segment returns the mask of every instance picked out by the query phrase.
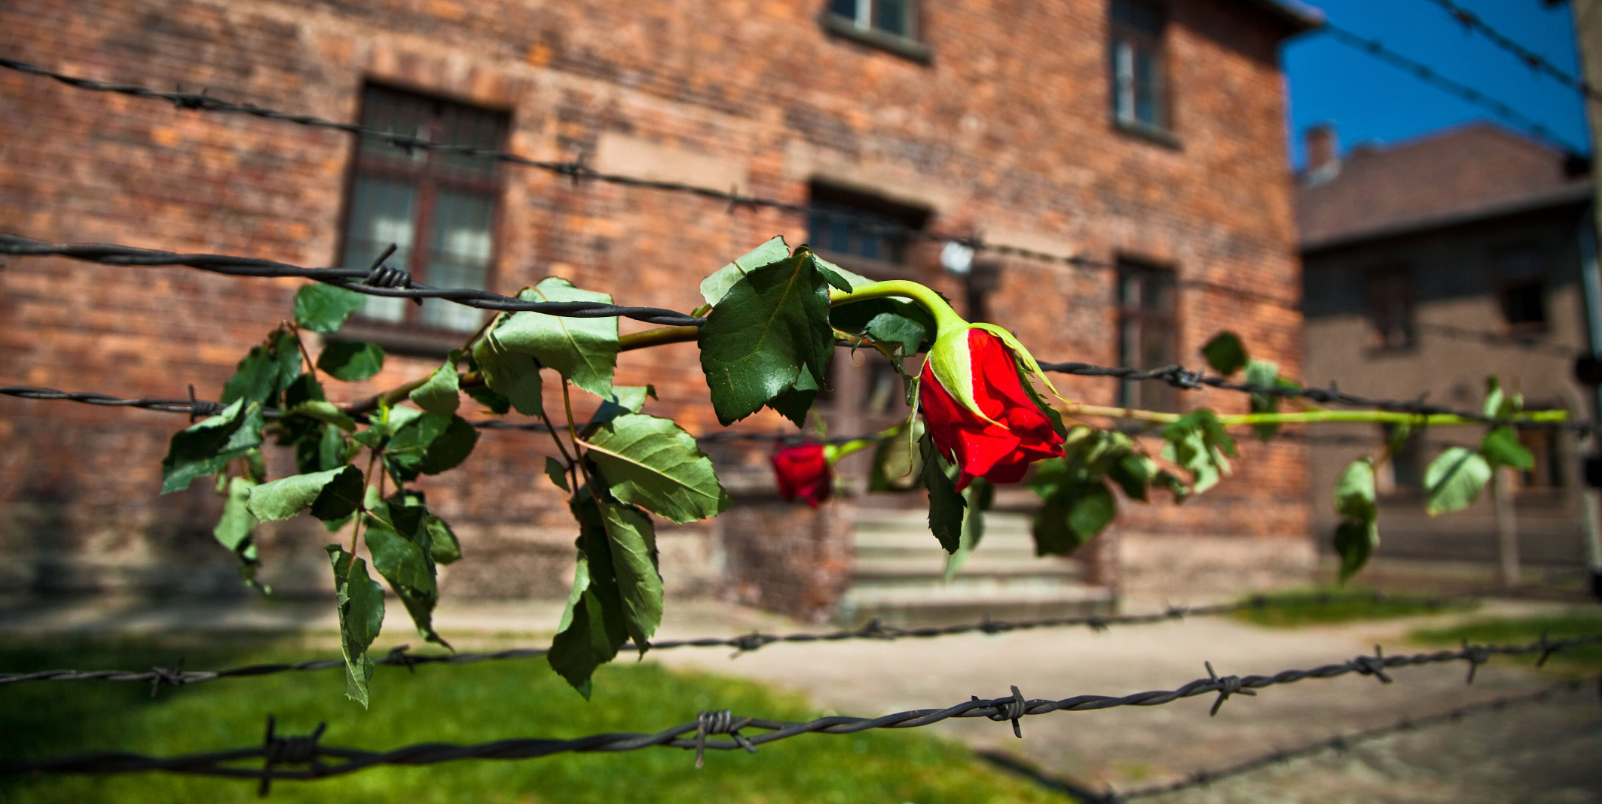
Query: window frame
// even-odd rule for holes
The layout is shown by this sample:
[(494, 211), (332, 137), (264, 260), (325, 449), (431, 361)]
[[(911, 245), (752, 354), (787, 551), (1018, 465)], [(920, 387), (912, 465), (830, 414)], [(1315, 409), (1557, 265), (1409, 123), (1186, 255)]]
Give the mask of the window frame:
[(820, 257), (873, 280), (914, 279), (919, 273), (908, 250), (915, 245), (915, 239), (910, 237), (901, 244), (902, 254), (899, 260), (874, 259), (850, 253), (831, 250), (821, 243), (812, 242), (812, 209), (816, 202), (835, 207), (855, 207), (864, 214), (878, 216), (913, 230), (924, 230), (932, 216), (931, 211), (903, 204), (883, 196), (814, 179), (808, 186), (808, 244)]
[(882, 0), (855, 0), (855, 14), (850, 17), (834, 12), (831, 0), (825, 0), (819, 19), (821, 26), (828, 32), (872, 46), (923, 64), (931, 62), (931, 49), (924, 38), (925, 30), (922, 0), (904, 0), (907, 4), (908, 34), (897, 34), (878, 27), (874, 24)]
[[(1168, 329), (1164, 340), (1171, 362), (1176, 362), (1181, 350), (1181, 282), (1175, 267), (1120, 255), (1115, 261), (1116, 266), (1112, 300), (1115, 320), (1115, 365), (1124, 365), (1126, 348), (1126, 323), (1134, 318), (1143, 328), (1154, 322)], [(1166, 384), (1122, 379), (1117, 386), (1116, 403), (1119, 407), (1174, 412), (1180, 408), (1178, 390)], [(1164, 277), (1169, 284), (1170, 309), (1166, 312), (1152, 310), (1143, 306), (1141, 298), (1145, 295), (1148, 277)], [(1128, 306), (1122, 297), (1128, 273), (1140, 274), (1144, 279), (1135, 306)], [(1133, 395), (1134, 388), (1154, 388), (1153, 394), (1141, 390)], [(1149, 370), (1160, 366), (1132, 366), (1139, 370)], [(1156, 404), (1148, 404), (1148, 396), (1153, 396)]]
[[(1502, 243), (1488, 250), (1488, 256), (1498, 315), (1506, 332), (1512, 335), (1528, 336), (1547, 332), (1551, 325), (1551, 313), (1548, 296), (1549, 278), (1546, 268), (1550, 255), (1541, 242), (1533, 238)], [(1534, 285), (1538, 292), (1538, 302), (1542, 315), (1539, 320), (1516, 323), (1510, 320), (1506, 294), (1512, 290), (1526, 285)], [(1523, 251), (1529, 251), (1537, 255), (1539, 268), (1533, 277), (1512, 280), (1503, 272), (1503, 259), (1508, 255)]]
[[(1106, 17), (1108, 28), (1106, 67), (1109, 71), (1107, 86), (1110, 93), (1108, 107), (1111, 123), (1119, 130), (1140, 135), (1172, 147), (1178, 147), (1173, 98), (1175, 94), (1167, 43), (1171, 26), (1169, 4), (1163, 0), (1110, 0)], [(1121, 115), (1120, 104), (1126, 88), (1122, 86), (1119, 63), (1119, 45), (1127, 43), (1133, 52), (1139, 48), (1152, 53), (1156, 64), (1157, 97), (1153, 106), (1159, 119), (1156, 124), (1139, 120), (1136, 111), (1136, 96), (1133, 58), (1130, 94), (1131, 98), (1131, 115), (1129, 119)], [(1160, 30), (1157, 35), (1131, 26), (1116, 19), (1115, 12), (1116, 5), (1123, 2), (1144, 6), (1154, 10), (1160, 19)]]
[[(489, 224), (490, 248), (485, 267), (484, 290), (494, 290), (499, 280), (507, 172), (502, 162), (496, 160), (487, 176), (470, 176), (443, 166), (444, 153), (427, 149), (419, 162), (404, 162), (375, 155), (363, 147), (368, 138), (354, 137), (345, 173), (336, 253), (342, 261), (349, 245), (357, 184), (362, 177), (399, 183), (411, 187), (415, 195), (412, 218), (413, 234), (405, 265), (399, 265), (417, 282), (428, 284), (427, 265), (431, 251), (436, 197), (442, 189), (489, 199), (491, 207)], [(471, 330), (456, 330), (424, 323), (421, 304), (404, 304), (401, 321), (390, 321), (354, 314), (338, 334), (378, 341), (392, 352), (433, 356), (457, 345)], [(499, 129), (491, 149), (505, 151), (514, 120), (511, 110), (483, 106), (407, 87), (367, 79), (360, 85), (357, 114), (359, 123), (367, 109), (370, 91), (393, 94), (432, 106), (426, 128), (417, 135), (420, 139), (441, 142), (448, 111), (451, 107), (499, 119)]]

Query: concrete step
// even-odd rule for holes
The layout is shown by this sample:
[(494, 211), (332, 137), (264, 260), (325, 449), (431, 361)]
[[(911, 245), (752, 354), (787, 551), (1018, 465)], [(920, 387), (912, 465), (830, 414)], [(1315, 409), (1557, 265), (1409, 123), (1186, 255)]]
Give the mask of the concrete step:
[[(1079, 582), (1084, 574), (1076, 563), (1051, 558), (1019, 560), (1011, 557), (999, 557), (978, 551), (963, 565), (954, 582), (984, 579), (1011, 582), (1046, 582), (1050, 583)], [(854, 583), (862, 585), (907, 585), (940, 582), (944, 565), (940, 556), (926, 556), (917, 561), (895, 558), (858, 558), (853, 573)]]
[(837, 608), (837, 620), (848, 626), (859, 626), (875, 618), (888, 625), (915, 626), (977, 621), (984, 616), (999, 619), (1020, 619), (1113, 613), (1114, 595), (1105, 589), (1077, 585), (1007, 588), (991, 588), (975, 585), (950, 588), (855, 586), (844, 596)]

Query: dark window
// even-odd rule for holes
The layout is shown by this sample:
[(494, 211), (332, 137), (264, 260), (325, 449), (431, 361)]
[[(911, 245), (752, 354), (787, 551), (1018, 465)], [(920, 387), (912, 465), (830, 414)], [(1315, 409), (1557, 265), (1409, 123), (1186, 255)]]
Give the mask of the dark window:
[(1366, 275), (1366, 301), (1371, 328), (1371, 348), (1404, 349), (1414, 346), (1416, 333), (1414, 318), (1412, 285), (1408, 269), (1401, 265), (1370, 270)]
[[(1118, 271), (1117, 303), (1118, 311), (1118, 365), (1146, 369), (1176, 364), (1175, 278), (1172, 271), (1121, 261)], [(1159, 382), (1122, 381), (1119, 392), (1119, 404), (1124, 407), (1154, 410), (1175, 410), (1175, 392), (1168, 384)]]
[(875, 278), (899, 274), (906, 263), (910, 231), (921, 229), (928, 217), (928, 212), (897, 204), (871, 195), (816, 184), (811, 187), (809, 226), (809, 245), (827, 259), (839, 262), (846, 268)]
[[(1518, 434), (1520, 443), (1531, 452), (1534, 461), (1532, 470), (1521, 472), (1520, 487), (1524, 490), (1555, 489), (1563, 487), (1562, 456), (1558, 441), (1558, 431), (1550, 428), (1538, 429), (1519, 429)], [(1532, 405), (1533, 409), (1553, 407)]]
[(1156, 131), (1168, 131), (1170, 127), (1168, 111), (1163, 44), (1165, 21), (1163, 10), (1157, 3), (1140, 0), (1112, 0), (1110, 10), (1111, 101), (1113, 118), (1121, 125)]
[(830, 0), (828, 8), (832, 15), (850, 22), (859, 28), (876, 30), (890, 35), (910, 39), (915, 38), (915, 0)]
[(1512, 329), (1540, 329), (1546, 324), (1546, 311), (1544, 287), (1545, 260), (1542, 250), (1535, 244), (1524, 244), (1500, 249), (1493, 254), (1501, 307), (1506, 321)]
[[(407, 151), (379, 140), (360, 138), (347, 198), (343, 265), (365, 266), (392, 243), (398, 247), (391, 264), (408, 269), (416, 281), (439, 287), (486, 288), (493, 265), (493, 227), (501, 186), (500, 166), (493, 159), (421, 150)], [(437, 141), (499, 150), (507, 128), (507, 115), (370, 85), (364, 89), (361, 125)], [(432, 298), (419, 307), (406, 300), (370, 297), (360, 314), (367, 319), (440, 331), (473, 331), (484, 321), (481, 310)]]
[(1400, 491), (1417, 491), (1422, 487), (1424, 470), (1424, 448), (1422, 435), (1418, 430), (1396, 440), (1397, 425), (1387, 424), (1382, 426), (1384, 441), (1391, 446), (1391, 453), (1387, 465), (1387, 474), (1384, 482), (1380, 484), (1385, 492)]

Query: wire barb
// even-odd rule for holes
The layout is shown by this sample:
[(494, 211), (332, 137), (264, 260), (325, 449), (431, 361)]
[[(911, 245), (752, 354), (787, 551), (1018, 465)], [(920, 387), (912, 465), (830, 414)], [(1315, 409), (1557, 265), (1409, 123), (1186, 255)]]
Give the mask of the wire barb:
[(744, 717), (738, 718), (733, 716), (729, 709), (714, 711), (702, 711), (698, 713), (695, 743), (695, 769), (701, 769), (704, 764), (704, 753), (706, 745), (706, 738), (710, 735), (726, 734), (732, 737), (735, 743), (750, 754), (756, 754), (756, 748), (748, 738), (740, 734), (739, 730), (752, 722), (751, 718)]
[(262, 757), (264, 761), (257, 795), (264, 798), (270, 793), (270, 785), (273, 778), (273, 766), (277, 764), (308, 764), (315, 770), (320, 770), (324, 767), (320, 761), (320, 749), (318, 741), (326, 729), (326, 723), (321, 721), (311, 735), (292, 737), (279, 737), (275, 735), (276, 720), (273, 715), (268, 715)]
[(1234, 694), (1256, 696), (1256, 692), (1242, 688), (1243, 680), (1237, 675), (1218, 676), (1210, 662), (1206, 661), (1205, 666), (1211, 680), (1218, 686), (1219, 694), (1210, 711), (1210, 716), (1214, 717), (1229, 697)]

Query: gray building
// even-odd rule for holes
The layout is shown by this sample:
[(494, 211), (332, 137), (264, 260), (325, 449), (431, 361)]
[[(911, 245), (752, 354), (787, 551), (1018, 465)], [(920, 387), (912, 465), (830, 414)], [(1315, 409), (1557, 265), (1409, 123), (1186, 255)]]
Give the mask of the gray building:
[[(1430, 402), (1479, 409), (1489, 374), (1524, 393), (1528, 408), (1560, 408), (1582, 418), (1597, 418), (1594, 390), (1575, 381), (1575, 359), (1589, 350), (1590, 309), (1582, 278), (1596, 245), (1591, 213), (1594, 188), (1585, 162), (1498, 127), (1478, 122), (1381, 149), (1362, 146), (1340, 157), (1333, 129), (1319, 126), (1308, 133), (1309, 163), (1299, 178), (1300, 245), (1304, 261), (1305, 377), (1311, 383), (1335, 382), (1345, 391), (1378, 397), (1411, 398), (1426, 393)], [(1493, 494), (1485, 492), (1470, 510), (1439, 517), (1426, 516), (1422, 479), (1427, 464), (1449, 444), (1476, 445), (1482, 429), (1442, 427), (1412, 438), (1377, 475), (1382, 539), (1378, 568), (1460, 569), (1464, 576), (1485, 579), (1499, 555)], [(1579, 443), (1570, 433), (1533, 429), (1520, 434), (1537, 461), (1533, 470), (1509, 479), (1520, 557), (1528, 571), (1569, 574), (1596, 562), (1596, 532), (1578, 468)], [(1337, 521), (1330, 495), (1345, 464), (1365, 454), (1380, 455), (1387, 432), (1375, 425), (1352, 425), (1345, 433), (1374, 438), (1373, 447), (1315, 443), (1310, 451), (1315, 530), (1325, 550)]]

